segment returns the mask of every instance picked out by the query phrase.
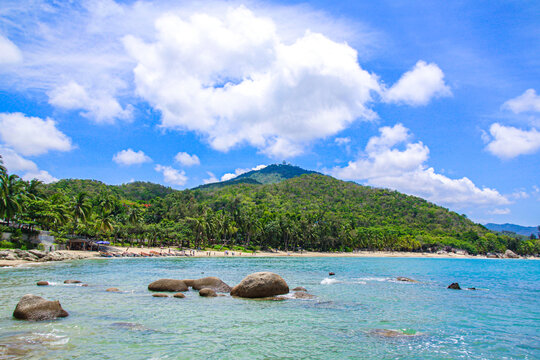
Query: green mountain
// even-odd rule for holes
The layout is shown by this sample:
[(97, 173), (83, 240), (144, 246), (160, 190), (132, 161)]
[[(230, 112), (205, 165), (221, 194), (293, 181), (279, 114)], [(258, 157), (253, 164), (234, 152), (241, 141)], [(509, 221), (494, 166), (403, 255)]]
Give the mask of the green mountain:
[(242, 174), (233, 179), (226, 181), (202, 185), (194, 189), (206, 190), (220, 188), (237, 184), (271, 184), (281, 182), (281, 181), (307, 174), (316, 174), (316, 172), (300, 168), (300, 167), (287, 164), (273, 164), (259, 170), (253, 170)]
[[(528, 240), (500, 233), (495, 233), (463, 216), (420, 198), (385, 189), (376, 188), (343, 181), (294, 166), (282, 164), (243, 174), (232, 180), (181, 191), (155, 184), (140, 182), (111, 186), (92, 180), (62, 180), (54, 184), (44, 185), (42, 192), (49, 200), (39, 201), (28, 205), (29, 212), (20, 216), (21, 221), (43, 221), (43, 226), (69, 235), (76, 229), (86, 236), (104, 236), (155, 245), (160, 243), (200, 247), (239, 247), (251, 249), (279, 248), (284, 250), (299, 249), (326, 251), (351, 251), (355, 249), (408, 251), (433, 251), (446, 248), (464, 249), (471, 253), (504, 252), (507, 248), (524, 255), (540, 253), (540, 240)], [(74, 206), (72, 198), (81, 191), (88, 193), (93, 214), (87, 226), (80, 228), (80, 224), (59, 222), (53, 212)], [(112, 206), (104, 207), (105, 195), (114, 195)], [(103, 230), (104, 220), (113, 225), (113, 230)], [(53, 196), (62, 192), (66, 197)], [(131, 200), (140, 204), (122, 201)]]

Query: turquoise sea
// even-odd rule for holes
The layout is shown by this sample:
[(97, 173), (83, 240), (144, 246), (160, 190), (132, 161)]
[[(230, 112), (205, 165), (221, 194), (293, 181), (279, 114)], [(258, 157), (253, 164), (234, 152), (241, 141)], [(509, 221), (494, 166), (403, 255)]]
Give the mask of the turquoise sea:
[[(182, 258), (126, 259), (116, 258), (55, 263), (29, 267), (0, 269), (0, 358), (53, 359), (405, 359), (540, 359), (540, 262), (532, 260), (377, 258)], [(233, 287), (246, 275), (258, 271), (271, 271), (281, 275), (291, 287), (302, 286), (316, 296), (316, 300), (259, 301), (227, 297), (201, 298), (196, 291), (187, 292), (184, 299), (152, 297), (146, 285), (159, 278), (195, 278), (216, 275)], [(26, 322), (13, 319), (12, 313), (20, 297), (29, 292), (51, 300), (58, 299), (71, 316), (66, 318), (42, 322)], [(381, 329), (400, 330), (415, 336), (385, 337), (380, 334)], [(445, 288), (452, 282), (459, 282), (461, 286), (482, 288), (476, 291), (458, 291)], [(76, 279), (88, 283), (88, 287), (62, 284), (65, 279)], [(396, 282), (397, 275), (420, 280), (419, 284)], [(53, 286), (39, 287), (35, 285), (38, 280), (53, 282)], [(110, 293), (104, 290), (115, 286), (124, 292)], [(328, 271), (336, 272), (336, 276), (328, 277)]]

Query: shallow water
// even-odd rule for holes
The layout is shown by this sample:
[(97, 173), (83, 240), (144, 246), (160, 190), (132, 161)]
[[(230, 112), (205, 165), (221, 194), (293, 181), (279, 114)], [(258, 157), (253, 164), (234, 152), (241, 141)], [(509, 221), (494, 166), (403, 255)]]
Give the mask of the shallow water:
[[(0, 358), (51, 359), (263, 359), (331, 358), (378, 359), (387, 358), (444, 359), (540, 359), (540, 262), (528, 260), (466, 259), (362, 258), (183, 258), (116, 259), (84, 260), (22, 268), (0, 269)], [(230, 285), (237, 284), (245, 275), (257, 271), (270, 271), (280, 274), (292, 288), (302, 286), (317, 297), (313, 300), (257, 301), (227, 297), (201, 298), (196, 291), (187, 292), (185, 299), (152, 297), (146, 288), (149, 283), (160, 278), (193, 278), (218, 276)], [(20, 297), (29, 292), (51, 300), (58, 299), (70, 314), (67, 318), (42, 322), (25, 322), (12, 319), (12, 313)], [(462, 287), (483, 288), (478, 291), (459, 291), (445, 289), (451, 282), (459, 282)], [(394, 281), (396, 276), (406, 276), (422, 282), (417, 284)], [(90, 286), (63, 285), (65, 279), (81, 280)], [(54, 282), (53, 286), (39, 287), (34, 284), (40, 280)], [(118, 287), (122, 293), (105, 292), (108, 287)], [(336, 272), (336, 276), (328, 277), (328, 271)]]

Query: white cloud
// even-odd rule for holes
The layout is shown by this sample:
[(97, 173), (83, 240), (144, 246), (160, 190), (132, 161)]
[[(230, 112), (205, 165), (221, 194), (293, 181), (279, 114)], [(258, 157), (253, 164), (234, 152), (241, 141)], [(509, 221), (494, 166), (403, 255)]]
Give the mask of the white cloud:
[(171, 184), (180, 186), (184, 186), (187, 182), (188, 179), (184, 171), (180, 171), (169, 166), (163, 166), (159, 164), (155, 166), (155, 171), (162, 173), (164, 177), (164, 181)]
[(90, 97), (84, 87), (73, 81), (55, 88), (49, 93), (49, 101), (52, 105), (69, 110), (77, 110), (82, 109), (81, 115), (94, 120), (99, 123), (112, 123), (116, 119), (131, 120), (133, 109), (130, 104), (124, 110), (116, 99), (106, 92), (96, 91)]
[(510, 126), (506, 126), (495, 123), (491, 125), (489, 132), (490, 132), (492, 138), (486, 148), (489, 152), (503, 159), (508, 159), (516, 157), (520, 155), (536, 153), (540, 148), (540, 132), (534, 128), (530, 130), (523, 130)]
[(506, 215), (511, 213), (509, 212), (511, 212), (509, 208), (496, 208), (488, 212), (489, 214), (496, 215)]
[(64, 151), (70, 151), (73, 147), (70, 138), (56, 128), (56, 124), (54, 120), (48, 118), (44, 120), (37, 117), (28, 117), (21, 113), (0, 113), (0, 137), (4, 143), (13, 148), (16, 152), (27, 156), (44, 154), (51, 150)]
[[(427, 167), (425, 163), (428, 159), (430, 149), (421, 142), (410, 143), (411, 136), (407, 128), (400, 124), (390, 127), (379, 128), (380, 136), (374, 136), (369, 140), (364, 153), (357, 159), (348, 163), (347, 167), (336, 167), (330, 171), (336, 177), (346, 180), (364, 181), (370, 185), (389, 188), (425, 198), (436, 203), (461, 207), (472, 205), (495, 205), (508, 204), (509, 200), (494, 189), (484, 187), (480, 189), (469, 178), (453, 179), (435, 172), (433, 168)], [(402, 145), (402, 149), (397, 148), (396, 145)]]
[(18, 63), (22, 61), (22, 55), (18, 47), (12, 42), (4, 36), (0, 35), (0, 64), (2, 65), (13, 64)]
[(505, 102), (502, 107), (511, 111), (517, 114), (524, 112), (540, 112), (540, 96), (535, 93), (537, 92), (533, 89), (528, 89), (521, 95)]
[(210, 177), (206, 179), (203, 179), (203, 183), (206, 184), (219, 182), (220, 180), (216, 177), (214, 173), (207, 171), (207, 175)]
[(383, 101), (391, 103), (400, 103), (415, 106), (425, 105), (433, 98), (452, 95), (450, 88), (444, 83), (444, 74), (440, 68), (434, 63), (427, 63), (421, 60), (416, 63), (413, 69), (407, 72), (390, 88), (383, 93)]
[(352, 140), (348, 137), (338, 137), (334, 140), (337, 145), (342, 146), (348, 145), (351, 141)]
[(221, 181), (227, 181), (235, 178), (239, 176), (250, 171), (257, 171), (265, 168), (268, 165), (257, 165), (256, 167), (250, 168), (237, 168), (234, 173), (227, 173), (222, 176), (220, 180)]
[(23, 171), (36, 172), (38, 169), (37, 165), (32, 161), (24, 158), (11, 149), (0, 145), (0, 154), (2, 157), (5, 166), (9, 172), (16, 172)]
[(47, 184), (58, 181), (58, 179), (53, 176), (46, 171), (45, 170), (42, 170), (34, 172), (29, 172), (23, 175), (22, 178), (27, 181), (29, 181), (35, 179), (42, 181), (42, 182)]
[(184, 152), (179, 152), (175, 157), (176, 162), (184, 166), (187, 166), (200, 165), (200, 161), (197, 155), (193, 154), (194, 155), (189, 155), (188, 153)]
[(132, 165), (140, 164), (153, 161), (152, 159), (143, 153), (142, 149), (136, 152), (129, 148), (126, 150), (122, 150), (115, 154), (112, 160), (118, 164), (129, 166)]
[(345, 43), (337, 43), (321, 34), (308, 32), (290, 43), (285, 43), (278, 35), (275, 22), (268, 18), (258, 16), (242, 6), (217, 15), (198, 13), (186, 18), (171, 14), (163, 15), (156, 22), (157, 37), (154, 42), (144, 41), (137, 37), (127, 36), (124, 41), (127, 50), (138, 64), (134, 71), (137, 93), (162, 113), (162, 126), (166, 128), (196, 131), (206, 137), (212, 147), (221, 151), (226, 151), (240, 144), (249, 144), (274, 157), (290, 157), (300, 154), (306, 144), (313, 140), (336, 134), (357, 119), (372, 119), (377, 116), (367, 106), (372, 101), (371, 92), (380, 90), (377, 77), (362, 69), (357, 61), (357, 52)]

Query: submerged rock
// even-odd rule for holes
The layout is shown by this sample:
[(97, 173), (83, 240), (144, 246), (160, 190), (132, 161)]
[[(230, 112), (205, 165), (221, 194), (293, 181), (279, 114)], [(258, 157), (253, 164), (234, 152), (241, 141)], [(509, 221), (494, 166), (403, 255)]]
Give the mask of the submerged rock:
[(422, 335), (422, 334), (411, 329), (396, 330), (390, 329), (375, 329), (369, 332), (372, 335), (388, 338), (405, 337), (410, 337)]
[(168, 297), (168, 295), (166, 294), (157, 293), (152, 295), (153, 297), (157, 297), (161, 298)]
[(457, 283), (453, 283), (449, 285), (448, 288), (449, 289), (461, 290), (461, 288), (459, 284)]
[(175, 294), (174, 293), (173, 297), (178, 298), (185, 298), (185, 294), (184, 294), (180, 292)]
[(55, 334), (56, 333), (30, 332), (21, 333), (0, 338), (0, 359), (40, 359), (45, 358), (48, 352), (64, 348), (69, 341), (69, 337)]
[(294, 287), (293, 291), (302, 291), (307, 292), (307, 289), (303, 287), (300, 286), (295, 288)]
[(47, 320), (59, 317), (66, 317), (69, 315), (61, 306), (59, 301), (49, 301), (39, 296), (28, 294), (22, 297), (14, 310), (13, 317), (23, 320)]
[(315, 296), (304, 291), (297, 291), (291, 296), (296, 299), (314, 299), (315, 297)]
[(114, 288), (109, 288), (104, 291), (111, 292), (119, 292), (121, 291), (117, 288), (116, 288), (112, 287)]
[(65, 279), (64, 284), (75, 284), (82, 283), (82, 281), (76, 280), (66, 280)]
[(419, 281), (405, 277), (397, 277), (396, 280), (398, 281), (405, 282), (418, 283)]
[(46, 281), (38, 281), (37, 284), (39, 286), (47, 286), (50, 284)]
[(212, 289), (208, 288), (204, 288), (199, 291), (199, 296), (204, 297), (217, 297), (217, 296), (216, 292)]
[(329, 272), (329, 276), (333, 276), (336, 274), (333, 272)]
[(148, 289), (151, 291), (158, 291), (177, 292), (188, 291), (188, 287), (183, 280), (171, 279), (161, 279), (156, 281), (155, 281), (148, 285)]
[(129, 330), (132, 331), (145, 331), (150, 330), (141, 324), (137, 323), (129, 322), (116, 322), (111, 324), (111, 326), (116, 328)]
[(289, 292), (289, 288), (284, 279), (275, 273), (267, 272), (257, 272), (247, 276), (237, 285), (231, 290), (231, 295), (234, 296), (248, 298), (260, 298), (271, 297), (277, 295), (286, 294)]
[(232, 288), (227, 284), (220, 279), (216, 277), (206, 277), (199, 279), (195, 280), (191, 283), (191, 287), (195, 290), (200, 290), (204, 288), (212, 289), (217, 292), (222, 292), (229, 293)]

